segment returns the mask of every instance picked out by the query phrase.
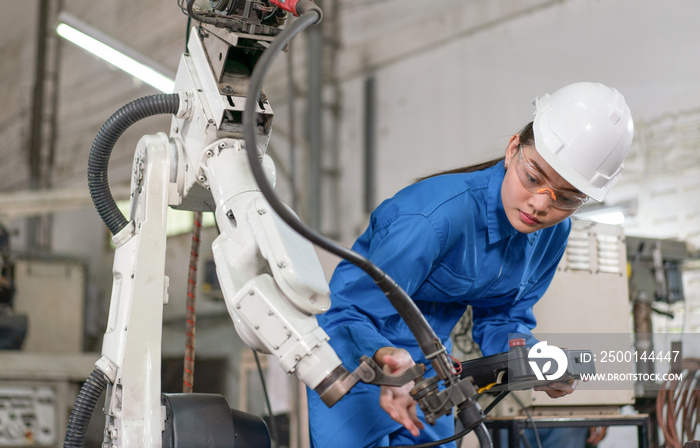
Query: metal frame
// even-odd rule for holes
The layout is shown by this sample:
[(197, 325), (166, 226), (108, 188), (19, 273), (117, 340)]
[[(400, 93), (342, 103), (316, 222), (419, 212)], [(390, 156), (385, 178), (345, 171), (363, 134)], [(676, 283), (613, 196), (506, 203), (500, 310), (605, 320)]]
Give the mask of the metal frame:
[(537, 428), (557, 428), (609, 426), (637, 426), (638, 448), (649, 448), (650, 423), (648, 414), (640, 414), (638, 415), (579, 416), (575, 417), (535, 417), (531, 419), (527, 417), (516, 417), (487, 419), (484, 423), (491, 433), (495, 447), (501, 445), (500, 429), (507, 429), (508, 448), (520, 448), (522, 438), (521, 434), (523, 429), (532, 428), (533, 420)]

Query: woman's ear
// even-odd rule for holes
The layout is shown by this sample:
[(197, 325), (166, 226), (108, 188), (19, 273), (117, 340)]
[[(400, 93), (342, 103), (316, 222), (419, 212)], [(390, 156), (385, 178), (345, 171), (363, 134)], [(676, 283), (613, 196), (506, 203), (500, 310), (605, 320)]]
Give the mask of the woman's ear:
[(505, 165), (506, 169), (507, 169), (514, 155), (517, 154), (520, 144), (520, 137), (517, 133), (510, 138), (509, 143), (506, 150), (505, 161)]

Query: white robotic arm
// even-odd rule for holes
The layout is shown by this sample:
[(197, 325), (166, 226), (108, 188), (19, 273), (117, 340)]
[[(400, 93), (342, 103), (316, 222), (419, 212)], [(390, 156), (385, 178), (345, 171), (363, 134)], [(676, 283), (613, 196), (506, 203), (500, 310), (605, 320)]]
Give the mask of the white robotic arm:
[[(177, 186), (188, 209), (214, 209), (220, 233), (212, 246), (219, 280), (229, 312), (239, 334), (250, 347), (274, 355), (287, 373), (294, 373), (312, 389), (340, 365), (340, 361), (327, 343), (328, 337), (316, 322), (315, 315), (325, 312), (330, 306), (329, 292), (324, 273), (311, 243), (301, 237), (276, 215), (262, 195), (249, 167), (242, 134), (242, 111), (246, 103), (246, 89), (221, 67), (220, 74), (212, 70), (212, 62), (233, 49), (242, 36), (205, 25), (202, 31), (192, 29), (188, 54), (182, 57), (176, 80), (176, 89), (186, 93), (192, 107), (187, 117), (173, 117), (171, 139), (181, 142)], [(265, 153), (270, 131), (272, 112), (268, 102), (262, 99), (256, 106), (260, 121), (258, 150), (269, 180), (274, 184), (275, 170), (273, 161)], [(203, 128), (197, 123), (207, 123)], [(195, 191), (196, 197), (188, 198)]]
[[(222, 94), (223, 87), (215, 80), (204, 45), (205, 39), (220, 45), (216, 30), (209, 30), (206, 38), (195, 28), (192, 32), (188, 54), (183, 56), (176, 81), (181, 100), (178, 113), (174, 116), (170, 135), (144, 136), (139, 143), (133, 165), (131, 212), (129, 224), (113, 237), (117, 246), (114, 265), (114, 280), (109, 321), (103, 344), (102, 356), (97, 365), (109, 379), (105, 441), (110, 446), (159, 447), (163, 418), (160, 399), (160, 355), (162, 307), (167, 301), (168, 278), (164, 275), (166, 215), (168, 206), (195, 210), (214, 209), (220, 234), (213, 243), (213, 253), (226, 305), (239, 335), (252, 348), (275, 356), (285, 371), (296, 374), (299, 379), (315, 390), (326, 377), (343, 378), (348, 375), (328, 343), (328, 337), (318, 325), (315, 316), (330, 307), (328, 284), (313, 246), (295, 232), (276, 215), (260, 192), (251, 173), (240, 132), (231, 117), (238, 116), (236, 108), (245, 104), (245, 99)], [(259, 112), (265, 116), (266, 126), (260, 126), (261, 141), (267, 143), (272, 114), (268, 103), (263, 102)], [(268, 177), (274, 182), (275, 171), (272, 159), (261, 155)], [(264, 147), (256, 149), (264, 154)]]
[[(212, 245), (220, 283), (229, 313), (240, 336), (252, 348), (274, 355), (286, 372), (295, 374), (306, 384), (313, 389), (342, 363), (327, 343), (328, 337), (318, 325), (314, 316), (327, 310), (330, 306), (329, 292), (323, 271), (312, 245), (290, 229), (275, 214), (257, 189), (247, 166), (247, 158), (239, 140), (226, 140), (214, 145), (206, 170), (216, 205), (217, 224), (221, 232)], [(272, 160), (266, 157), (267, 166), (271, 166)]]

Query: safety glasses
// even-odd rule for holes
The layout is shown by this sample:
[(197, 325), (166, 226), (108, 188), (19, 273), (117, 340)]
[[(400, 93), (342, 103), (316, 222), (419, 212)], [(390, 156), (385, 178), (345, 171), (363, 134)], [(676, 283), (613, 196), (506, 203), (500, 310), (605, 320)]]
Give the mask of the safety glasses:
[(586, 196), (578, 195), (573, 192), (552, 187), (547, 181), (544, 176), (525, 155), (520, 144), (518, 151), (518, 155), (517, 162), (514, 167), (517, 175), (522, 184), (528, 191), (538, 194), (547, 194), (551, 199), (553, 207), (563, 210), (576, 210), (582, 206), (589, 198)]

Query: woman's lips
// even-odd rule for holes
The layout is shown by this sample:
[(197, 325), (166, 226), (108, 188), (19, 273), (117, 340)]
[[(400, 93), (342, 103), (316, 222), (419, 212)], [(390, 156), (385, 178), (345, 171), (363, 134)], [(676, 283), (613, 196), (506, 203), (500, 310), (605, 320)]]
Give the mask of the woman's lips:
[(531, 215), (526, 213), (522, 211), (519, 211), (521, 220), (526, 224), (532, 226), (539, 224), (540, 224), (540, 221)]

